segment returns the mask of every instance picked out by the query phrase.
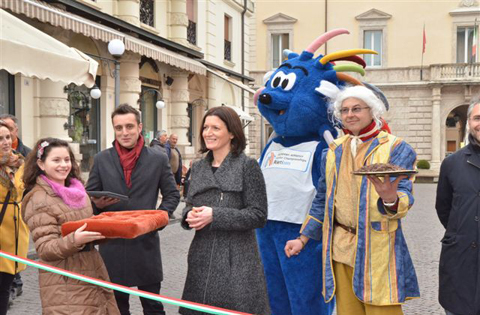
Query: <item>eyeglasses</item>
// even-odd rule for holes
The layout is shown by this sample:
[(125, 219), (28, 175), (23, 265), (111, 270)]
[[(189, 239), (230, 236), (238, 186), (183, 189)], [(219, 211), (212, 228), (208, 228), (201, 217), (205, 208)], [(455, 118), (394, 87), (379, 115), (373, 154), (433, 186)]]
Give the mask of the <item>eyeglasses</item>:
[(469, 118), (476, 123), (480, 123), (480, 116), (475, 116), (473, 117)]
[(347, 115), (351, 110), (352, 114), (358, 114), (364, 109), (370, 109), (370, 107), (361, 107), (357, 106), (359, 107), (347, 108), (342, 108), (339, 110), (342, 116), (343, 115)]

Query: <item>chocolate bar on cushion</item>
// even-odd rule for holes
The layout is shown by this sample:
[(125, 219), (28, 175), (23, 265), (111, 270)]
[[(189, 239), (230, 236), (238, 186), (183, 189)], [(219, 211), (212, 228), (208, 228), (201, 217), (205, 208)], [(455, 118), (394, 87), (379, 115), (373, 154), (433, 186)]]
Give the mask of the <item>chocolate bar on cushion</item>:
[(62, 224), (62, 235), (65, 236), (75, 231), (84, 224), (87, 223), (86, 231), (90, 231), (99, 232), (107, 238), (121, 238), (132, 239), (144, 234), (154, 231), (167, 225), (169, 220), (167, 211), (157, 210), (136, 210), (134, 211), (122, 211), (104, 212), (99, 215), (90, 218), (77, 221), (72, 221)]

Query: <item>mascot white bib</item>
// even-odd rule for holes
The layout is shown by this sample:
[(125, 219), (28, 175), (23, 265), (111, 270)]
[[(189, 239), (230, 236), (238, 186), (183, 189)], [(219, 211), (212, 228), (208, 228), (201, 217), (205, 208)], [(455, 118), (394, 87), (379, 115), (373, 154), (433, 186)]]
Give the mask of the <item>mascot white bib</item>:
[[(278, 143), (272, 142), (265, 153), (261, 166), (266, 183), (268, 200), (269, 200), (268, 219), (278, 221), (302, 224), (309, 210), (316, 191), (312, 181), (312, 174), (313, 158), (318, 142), (312, 141), (286, 148), (282, 145)], [(288, 178), (287, 182), (284, 178)]]

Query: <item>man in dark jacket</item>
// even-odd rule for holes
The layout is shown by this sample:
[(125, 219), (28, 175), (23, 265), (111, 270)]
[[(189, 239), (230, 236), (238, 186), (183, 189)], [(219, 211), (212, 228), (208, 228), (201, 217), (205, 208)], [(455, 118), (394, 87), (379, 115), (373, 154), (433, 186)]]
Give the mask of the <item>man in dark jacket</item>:
[(162, 131), (158, 131), (155, 139), (153, 139), (150, 143), (150, 147), (156, 148), (157, 149), (168, 156), (169, 155), (165, 147), (167, 140), (167, 132), (164, 130), (160, 130)]
[[(144, 139), (141, 135), (142, 126), (139, 111), (126, 104), (122, 104), (112, 114), (112, 122), (115, 132), (115, 140), (112, 147), (101, 152), (95, 156), (94, 162), (87, 185), (87, 190), (102, 191), (108, 191), (129, 196), (127, 201), (104, 197), (100, 198), (92, 198), (95, 214), (105, 211), (144, 210), (155, 209), (159, 190), (163, 197), (159, 209), (172, 212), (176, 209), (180, 197), (170, 167), (167, 156), (155, 149), (144, 146)], [(100, 245), (100, 252), (107, 268), (112, 282), (126, 286), (136, 286), (141, 290), (159, 294), (163, 278), (159, 236), (156, 230), (133, 239), (113, 239)], [(144, 314), (165, 314), (162, 303), (141, 298)], [(121, 314), (129, 314), (129, 295), (115, 291), (115, 295)]]
[(480, 98), (471, 102), (467, 112), (469, 135), (469, 144), (444, 160), (441, 166), (436, 199), (436, 209), (439, 218), (446, 231), (442, 241), (442, 248), (440, 257), (439, 284), (439, 302), (446, 311), (447, 315), (454, 315), (461, 314), (480, 315), (480, 266), (479, 262), (480, 238), (479, 228), (480, 216)]

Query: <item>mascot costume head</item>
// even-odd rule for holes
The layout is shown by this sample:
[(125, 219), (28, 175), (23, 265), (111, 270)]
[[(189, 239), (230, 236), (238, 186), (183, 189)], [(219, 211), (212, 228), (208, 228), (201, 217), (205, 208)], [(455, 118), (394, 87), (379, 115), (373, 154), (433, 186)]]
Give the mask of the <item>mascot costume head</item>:
[[(325, 130), (335, 134), (334, 124), (328, 110), (328, 99), (335, 97), (341, 87), (347, 82), (354, 85), (362, 85), (362, 82), (342, 72), (356, 72), (364, 75), (365, 62), (356, 54), (376, 54), (376, 52), (368, 49), (357, 49), (341, 51), (325, 55), (314, 56), (315, 51), (330, 39), (336, 36), (350, 33), (345, 29), (337, 29), (324, 34), (311, 43), (307, 49), (299, 55), (285, 49), (284, 53), (288, 59), (281, 64), (277, 69), (266, 74), (264, 79), (265, 87), (258, 90), (254, 96), (254, 101), (257, 105), (261, 113), (273, 127), (277, 135), (291, 137), (324, 136)], [(341, 60), (354, 62), (350, 64), (335, 65), (335, 62)]]

